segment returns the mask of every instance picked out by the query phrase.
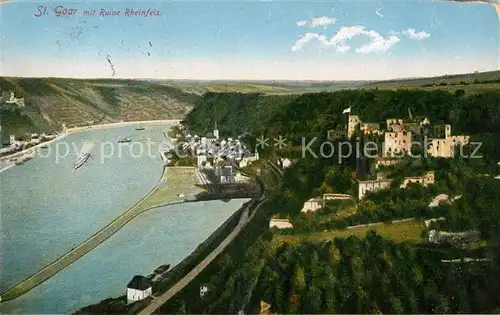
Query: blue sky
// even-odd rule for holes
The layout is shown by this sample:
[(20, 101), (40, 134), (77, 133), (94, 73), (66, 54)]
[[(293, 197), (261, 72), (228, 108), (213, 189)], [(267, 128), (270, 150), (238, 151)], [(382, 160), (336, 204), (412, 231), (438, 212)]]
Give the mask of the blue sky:
[[(55, 2), (16, 1), (0, 5), (0, 33), (2, 37), (2, 75), (18, 76), (109, 77), (134, 77), (190, 79), (304, 79), (327, 80), (380, 79), (435, 75), (499, 69), (499, 20), (493, 8), (489, 4), (434, 1), (351, 1), (347, 2), (291, 1), (200, 1), (163, 2), (139, 1), (123, 3), (118, 1)], [(158, 10), (161, 15), (124, 17), (126, 8)], [(78, 10), (74, 16), (54, 16), (57, 5)], [(121, 16), (98, 16), (101, 9), (121, 11)], [(35, 18), (39, 6), (47, 6), (47, 15)], [(92, 8), (97, 10), (95, 17), (84, 16), (83, 12)], [(113, 64), (114, 74), (107, 59), (108, 55)]]

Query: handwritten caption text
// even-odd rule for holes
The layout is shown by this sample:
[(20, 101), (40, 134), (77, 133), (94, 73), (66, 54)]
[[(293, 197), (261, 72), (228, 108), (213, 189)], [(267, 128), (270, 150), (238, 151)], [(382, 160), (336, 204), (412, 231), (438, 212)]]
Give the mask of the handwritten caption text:
[(57, 6), (52, 9), (41, 4), (33, 15), (38, 18), (44, 16), (52, 14), (57, 17), (61, 17), (81, 15), (91, 17), (95, 16), (104, 17), (111, 16), (142, 17), (146, 17), (157, 16), (161, 15), (160, 11), (154, 8), (144, 9), (140, 9), (128, 8), (124, 10), (119, 10), (102, 8), (85, 10), (67, 7), (60, 5)]

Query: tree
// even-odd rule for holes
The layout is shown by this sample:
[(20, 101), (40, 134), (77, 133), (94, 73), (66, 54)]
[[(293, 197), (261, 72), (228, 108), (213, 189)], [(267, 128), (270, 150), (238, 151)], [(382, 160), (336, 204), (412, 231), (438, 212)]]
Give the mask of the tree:
[(297, 266), (293, 275), (292, 282), (292, 290), (293, 290), (300, 293), (304, 291), (306, 289), (306, 285), (304, 268), (300, 266)]
[(290, 295), (289, 299), (288, 310), (289, 313), (296, 314), (298, 311), (300, 303), (300, 295), (296, 293), (292, 292)]
[(375, 212), (377, 208), (376, 203), (370, 200), (368, 200), (366, 201), (361, 203), (359, 207), (359, 211), (362, 213), (371, 214)]
[(312, 282), (309, 286), (305, 295), (304, 304), (305, 304), (303, 308), (302, 313), (307, 313), (318, 314), (322, 313), (322, 291), (318, 288), (316, 283)]
[(185, 303), (184, 300), (181, 300), (179, 304), (180, 304), (179, 306), (176, 314), (187, 314), (186, 309)]

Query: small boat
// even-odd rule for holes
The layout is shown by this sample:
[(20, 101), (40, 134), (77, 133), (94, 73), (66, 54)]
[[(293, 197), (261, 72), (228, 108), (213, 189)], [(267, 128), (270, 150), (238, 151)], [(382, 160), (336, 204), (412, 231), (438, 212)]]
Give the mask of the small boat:
[(154, 273), (159, 274), (166, 272), (170, 268), (170, 264), (166, 264), (168, 265), (162, 265), (154, 270)]
[(135, 130), (140, 131), (141, 130), (145, 130), (145, 127), (140, 126), (136, 128), (135, 129)]
[(90, 153), (87, 153), (78, 157), (74, 164), (74, 170), (78, 169), (80, 167), (89, 159), (90, 155)]
[(119, 138), (118, 141), (118, 143), (125, 143), (133, 141), (129, 138)]

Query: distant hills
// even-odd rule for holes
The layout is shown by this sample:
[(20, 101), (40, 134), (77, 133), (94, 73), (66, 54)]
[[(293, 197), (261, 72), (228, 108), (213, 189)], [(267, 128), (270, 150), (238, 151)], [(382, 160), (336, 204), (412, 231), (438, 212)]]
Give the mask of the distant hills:
[[(16, 78), (0, 77), (0, 122), (2, 126), (2, 139), (10, 133), (22, 134), (26, 132), (44, 132), (58, 130), (64, 122), (68, 127), (74, 126), (124, 121), (163, 119), (182, 119), (195, 107), (204, 93), (245, 93), (275, 95), (297, 95), (305, 93), (326, 92), (357, 88), (374, 89), (444, 90), (454, 92), (461, 89), (466, 93), (492, 91), (500, 91), (500, 71), (487, 72), (426, 78), (417, 78), (382, 81), (225, 81), (157, 80), (83, 79), (43, 78)], [(22, 108), (6, 103), (12, 90), (16, 97), (24, 97), (26, 106)]]
[(454, 75), (449, 75), (434, 77), (397, 79), (382, 81), (290, 81), (286, 80), (264, 81), (247, 80), (235, 81), (225, 81), (221, 80), (213, 81), (179, 80), (172, 80), (158, 81), (176, 87), (184, 91), (200, 95), (206, 92), (229, 92), (252, 93), (279, 94), (298, 94), (320, 92), (331, 92), (346, 89), (366, 88), (393, 89), (453, 90), (462, 89), (468, 92), (500, 91), (500, 71), (493, 71)]

